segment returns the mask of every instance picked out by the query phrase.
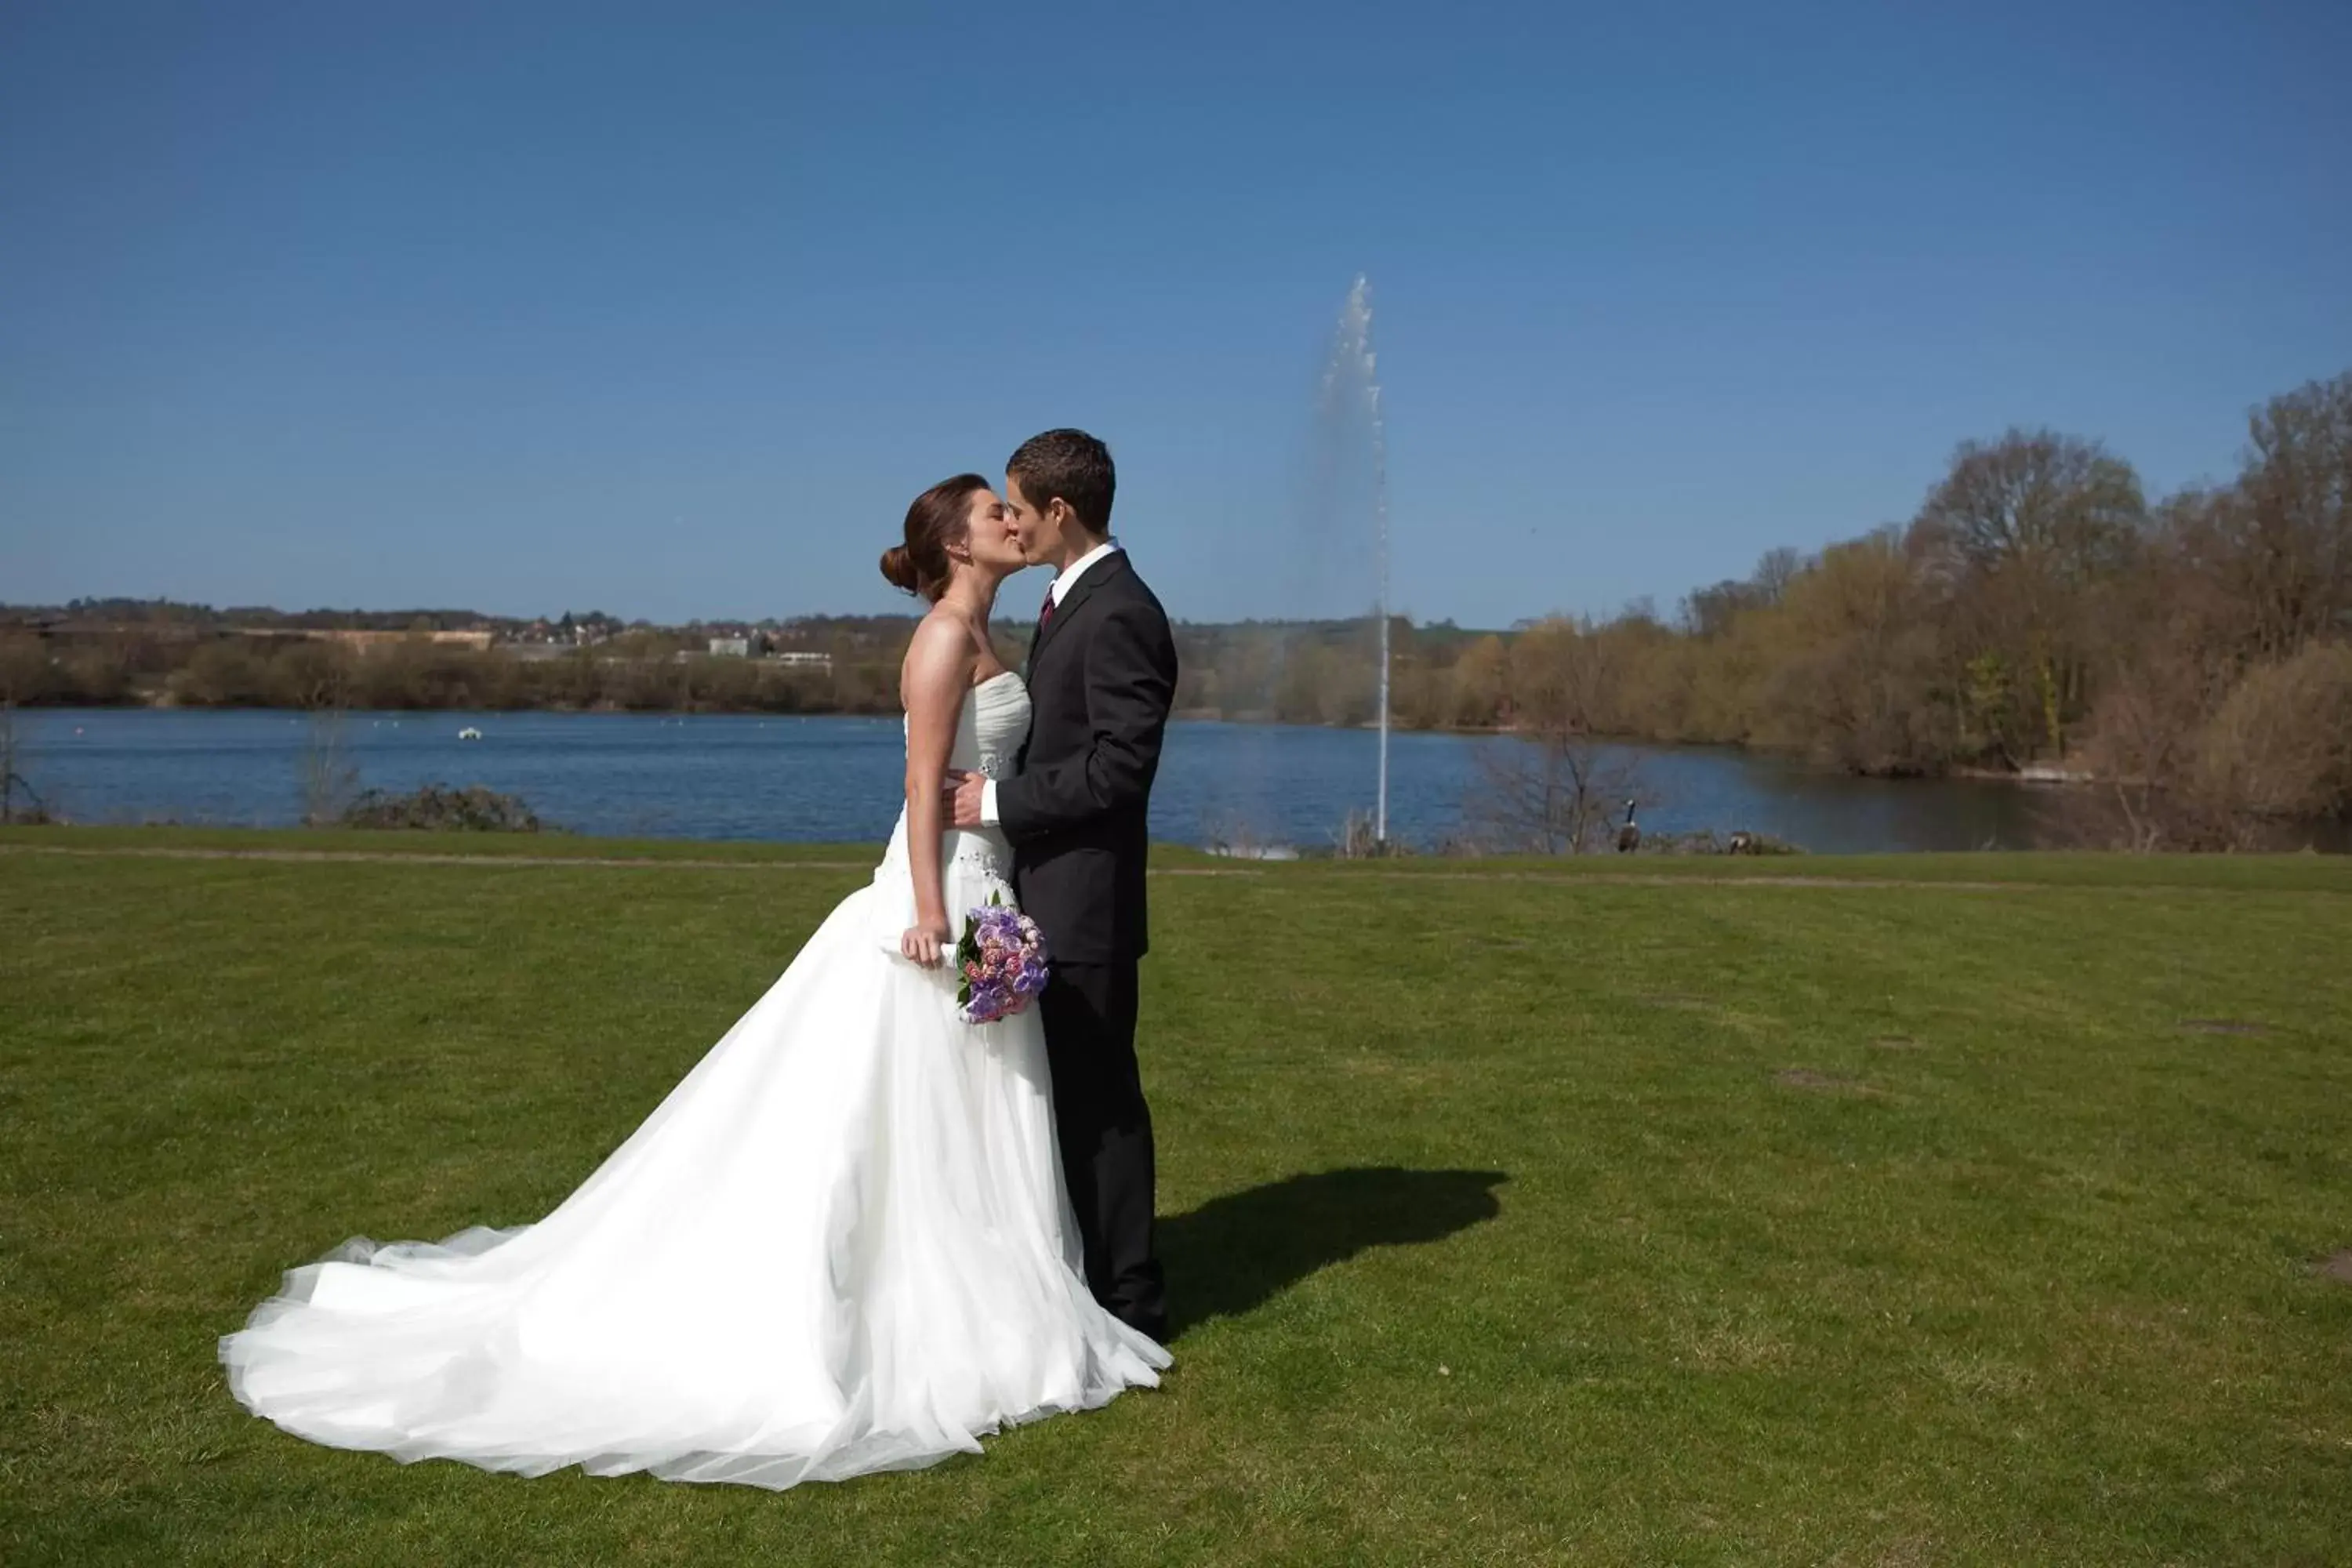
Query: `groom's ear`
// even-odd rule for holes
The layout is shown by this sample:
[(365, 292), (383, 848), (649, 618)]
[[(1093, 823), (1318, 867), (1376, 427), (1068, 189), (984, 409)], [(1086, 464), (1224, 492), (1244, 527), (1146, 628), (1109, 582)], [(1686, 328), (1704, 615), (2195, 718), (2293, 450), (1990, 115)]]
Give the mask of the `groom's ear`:
[(1096, 542), (1108, 534), (1098, 534), (1081, 519), (1071, 503), (1057, 495), (1049, 504), (1048, 513), (1057, 531), (1066, 538)]

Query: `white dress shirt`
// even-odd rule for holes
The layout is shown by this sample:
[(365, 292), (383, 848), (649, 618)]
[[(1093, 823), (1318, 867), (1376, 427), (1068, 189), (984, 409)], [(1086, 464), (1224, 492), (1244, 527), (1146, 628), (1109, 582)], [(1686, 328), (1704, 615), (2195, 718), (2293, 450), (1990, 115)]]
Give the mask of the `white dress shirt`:
[[(1056, 575), (1049, 590), (1052, 602), (1057, 611), (1070, 592), (1087, 571), (1101, 561), (1121, 549), (1115, 538), (1108, 539), (1084, 554)], [(983, 785), (981, 807), (981, 824), (993, 828), (1001, 824), (997, 810), (996, 780), (989, 779)]]

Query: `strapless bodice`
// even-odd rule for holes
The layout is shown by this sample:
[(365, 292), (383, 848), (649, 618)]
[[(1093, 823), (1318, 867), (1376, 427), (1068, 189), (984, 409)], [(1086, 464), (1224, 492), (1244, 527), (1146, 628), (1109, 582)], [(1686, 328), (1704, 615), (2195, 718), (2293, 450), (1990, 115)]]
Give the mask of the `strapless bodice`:
[(1000, 779), (1009, 772), (1029, 727), (1032, 703), (1018, 674), (1007, 669), (971, 689), (961, 710), (949, 763), (951, 768)]
[[(961, 709), (948, 763), (950, 768), (999, 779), (1009, 773), (1028, 731), (1032, 704), (1019, 675), (1008, 669), (971, 688)], [(951, 878), (971, 875), (992, 887), (1010, 876), (1010, 847), (1001, 832), (995, 828), (950, 829), (942, 833), (942, 869)], [(908, 824), (903, 807), (881, 867), (876, 871), (877, 885), (893, 890), (907, 888)], [(907, 922), (894, 913), (887, 918), (892, 941)]]

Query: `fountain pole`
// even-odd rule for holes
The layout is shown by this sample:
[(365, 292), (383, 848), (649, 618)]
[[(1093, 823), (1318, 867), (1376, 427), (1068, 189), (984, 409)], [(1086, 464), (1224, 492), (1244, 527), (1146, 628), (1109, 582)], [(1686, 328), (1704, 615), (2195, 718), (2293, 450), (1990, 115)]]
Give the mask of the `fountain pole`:
[(1379, 771), (1375, 824), (1375, 842), (1384, 847), (1387, 840), (1391, 693), (1391, 632), (1389, 515), (1384, 428), (1379, 384), (1375, 380), (1370, 387), (1377, 550), (1379, 637)]
[(1378, 725), (1379, 745), (1374, 842), (1384, 848), (1387, 839), (1391, 695), (1391, 545), (1384, 413), (1372, 331), (1372, 311), (1369, 278), (1360, 274), (1351, 291), (1349, 313), (1359, 341), (1357, 344), (1369, 419), (1372, 473), (1377, 579), (1376, 611), (1379, 617)]

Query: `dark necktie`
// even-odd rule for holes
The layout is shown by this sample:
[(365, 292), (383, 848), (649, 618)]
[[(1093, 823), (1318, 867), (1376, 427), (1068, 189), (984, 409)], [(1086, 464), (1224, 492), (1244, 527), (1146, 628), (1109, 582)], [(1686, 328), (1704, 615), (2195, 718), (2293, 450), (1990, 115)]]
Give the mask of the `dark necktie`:
[(1055, 596), (1049, 588), (1044, 602), (1038, 620), (1038, 631), (1041, 636), (1050, 623), (1055, 612), (1056, 603)]

